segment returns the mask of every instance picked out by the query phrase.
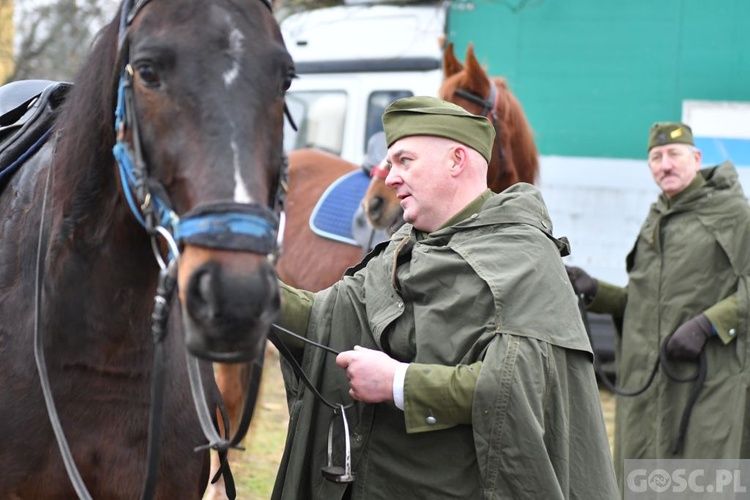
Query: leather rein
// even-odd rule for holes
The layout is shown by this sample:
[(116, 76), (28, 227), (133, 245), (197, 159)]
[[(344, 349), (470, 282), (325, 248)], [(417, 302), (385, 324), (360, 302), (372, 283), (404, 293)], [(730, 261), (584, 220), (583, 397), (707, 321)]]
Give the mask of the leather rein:
[[(698, 366), (696, 372), (689, 376), (683, 378), (674, 373), (670, 368), (666, 350), (667, 344), (673, 334), (666, 337), (660, 346), (659, 353), (655, 361), (648, 378), (642, 387), (629, 391), (617, 387), (605, 374), (594, 352), (594, 369), (602, 383), (613, 393), (622, 397), (635, 397), (644, 393), (653, 384), (660, 365), (667, 378), (677, 383), (695, 382), (683, 412), (678, 430), (678, 434), (672, 443), (672, 453), (677, 454), (682, 451), (692, 410), (706, 379), (707, 373), (707, 359), (705, 353), (702, 349), (697, 360)], [(579, 309), (589, 341), (593, 345), (590, 325), (583, 295), (579, 295), (578, 302)]]
[[(163, 342), (168, 332), (167, 323), (177, 281), (177, 266), (180, 256), (179, 243), (191, 243), (206, 247), (247, 251), (268, 255), (272, 262), (278, 255), (284, 228), (284, 214), (283, 210), (287, 171), (286, 156), (282, 154), (282, 163), (272, 210), (262, 205), (227, 203), (200, 206), (180, 218), (171, 208), (169, 200), (159, 195), (167, 192), (150, 179), (147, 165), (142, 154), (138, 124), (132, 93), (133, 70), (128, 61), (127, 30), (139, 12), (151, 0), (125, 0), (121, 6), (118, 50), (123, 66), (118, 86), (118, 99), (115, 114), (115, 129), (118, 139), (112, 151), (118, 164), (125, 197), (133, 215), (151, 237), (151, 247), (160, 270), (152, 317), (152, 335), (155, 347), (153, 364), (146, 469), (141, 498), (149, 499), (154, 497), (160, 452), (165, 374), (165, 350)], [(78, 470), (63, 431), (51, 389), (45, 361), (41, 325), (44, 249), (49, 238), (49, 223), (46, 218), (48, 196), (54, 175), (51, 166), (46, 177), (37, 251), (34, 330), (34, 352), (42, 390), (50, 421), (69, 479), (79, 499), (92, 499)], [(201, 427), (208, 442), (195, 450), (215, 449), (220, 455), (221, 466), (212, 482), (224, 473), (228, 498), (235, 498), (236, 493), (227, 457), (228, 449), (243, 449), (239, 445), (248, 430), (257, 398), (262, 371), (264, 352), (252, 364), (252, 375), (238, 430), (231, 439), (222, 438), (215, 429), (203, 388), (198, 361), (186, 351), (187, 364), (192, 396)], [(165, 241), (169, 252), (169, 258), (166, 262), (161, 253), (159, 242), (160, 237)], [(220, 401), (220, 408), (226, 432), (229, 436), (229, 424), (225, 409)], [(132, 132), (132, 145), (125, 142), (126, 131)], [(270, 0), (260, 0), (270, 10)], [(285, 114), (290, 118), (289, 112), (285, 105)], [(151, 189), (157, 187), (157, 195)]]

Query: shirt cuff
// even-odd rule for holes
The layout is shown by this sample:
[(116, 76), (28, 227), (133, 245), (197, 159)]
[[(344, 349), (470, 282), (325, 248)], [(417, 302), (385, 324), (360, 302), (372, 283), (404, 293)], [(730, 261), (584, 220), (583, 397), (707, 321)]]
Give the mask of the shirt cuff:
[(409, 365), (408, 363), (400, 363), (394, 374), (393, 385), (393, 399), (396, 407), (403, 411), (404, 409), (404, 387), (406, 371)]

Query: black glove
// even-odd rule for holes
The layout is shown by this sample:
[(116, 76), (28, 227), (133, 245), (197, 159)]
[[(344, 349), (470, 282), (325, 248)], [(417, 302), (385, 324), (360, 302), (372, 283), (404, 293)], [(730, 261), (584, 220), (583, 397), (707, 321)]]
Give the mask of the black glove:
[(598, 281), (590, 276), (580, 268), (572, 266), (565, 266), (566, 272), (576, 294), (583, 297), (587, 302), (591, 302), (596, 294), (598, 289)]
[(712, 324), (704, 314), (700, 314), (681, 325), (674, 333), (669, 340), (666, 348), (668, 357), (676, 359), (689, 360), (695, 359), (700, 353), (708, 339), (715, 334)]

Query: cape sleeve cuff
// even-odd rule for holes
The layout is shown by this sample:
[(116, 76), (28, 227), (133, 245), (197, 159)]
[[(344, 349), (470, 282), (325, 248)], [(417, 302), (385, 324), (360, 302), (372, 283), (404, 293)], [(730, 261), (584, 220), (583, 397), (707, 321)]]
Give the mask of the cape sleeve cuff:
[[(300, 335), (305, 336), (308, 326), (313, 304), (315, 297), (314, 293), (294, 288), (279, 281), (280, 294), (281, 298), (281, 313), (277, 321), (278, 325)], [(300, 348), (304, 346), (303, 342), (279, 330), (275, 331), (286, 345), (293, 348)]]
[(622, 316), (627, 300), (627, 291), (626, 289), (598, 279), (598, 288), (596, 294), (586, 308), (589, 312), (609, 314), (613, 316)]
[(737, 334), (738, 320), (737, 303), (737, 295), (733, 294), (719, 302), (705, 311), (704, 313), (713, 326), (717, 334), (724, 344), (728, 344), (736, 338)]

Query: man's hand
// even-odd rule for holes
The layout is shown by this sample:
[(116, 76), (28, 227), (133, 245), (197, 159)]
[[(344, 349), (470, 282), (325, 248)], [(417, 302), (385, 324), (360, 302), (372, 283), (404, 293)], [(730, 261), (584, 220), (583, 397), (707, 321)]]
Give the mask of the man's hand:
[(669, 340), (667, 346), (667, 354), (670, 358), (686, 360), (691, 360), (697, 357), (710, 337), (714, 335), (714, 331), (712, 325), (708, 319), (704, 314), (700, 314), (684, 323), (677, 329)]
[(568, 277), (575, 291), (576, 295), (582, 296), (589, 302), (593, 299), (598, 289), (598, 281), (590, 276), (580, 268), (573, 266), (565, 266)]
[(336, 358), (337, 365), (345, 369), (350, 385), (349, 394), (353, 399), (367, 403), (377, 403), (387, 401), (393, 401), (393, 384), (394, 374), (400, 363), (383, 352), (364, 348), (356, 345), (353, 350), (341, 352)]

